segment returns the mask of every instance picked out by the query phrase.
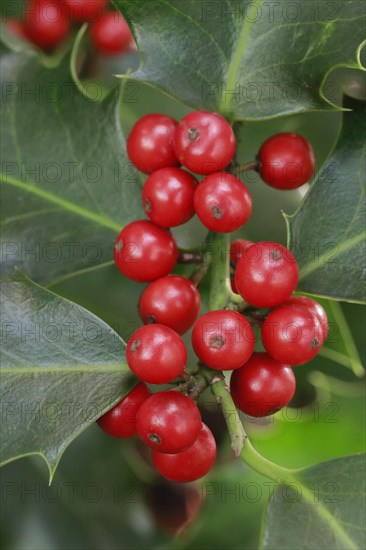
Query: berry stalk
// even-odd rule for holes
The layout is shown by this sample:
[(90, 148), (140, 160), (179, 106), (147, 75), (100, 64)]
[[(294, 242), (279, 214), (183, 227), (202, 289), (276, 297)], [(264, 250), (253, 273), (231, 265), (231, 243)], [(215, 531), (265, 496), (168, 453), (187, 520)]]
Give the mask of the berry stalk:
[(251, 468), (258, 473), (278, 483), (295, 482), (297, 469), (290, 469), (282, 467), (268, 460), (255, 450), (248, 437), (246, 436), (243, 448), (240, 455), (242, 460)]
[(257, 452), (251, 443), (245, 431), (237, 410), (231, 396), (230, 390), (226, 384), (223, 375), (216, 375), (211, 381), (211, 389), (217, 400), (221, 408), (225, 418), (231, 439), (231, 446), (234, 451), (236, 457), (240, 457), (245, 463), (258, 473), (276, 482), (287, 482), (291, 481), (296, 470), (288, 469), (277, 465), (267, 459)]
[(228, 171), (231, 173), (238, 176), (243, 173), (250, 171), (257, 171), (258, 169), (258, 164), (256, 161), (252, 161), (241, 165), (235, 165)]
[[(209, 310), (218, 310), (227, 307), (231, 300), (232, 292), (229, 285), (230, 283), (230, 239), (229, 235), (225, 234), (210, 232), (206, 241), (207, 251), (206, 256), (209, 255), (207, 259), (210, 263), (210, 281), (209, 298), (208, 302), (209, 306)], [(236, 457), (240, 456), (244, 443), (247, 438), (237, 410), (234, 404), (228, 387), (225, 382), (224, 375), (220, 372), (214, 372), (201, 366), (200, 375), (204, 370), (210, 380), (211, 391), (215, 396), (220, 406), (226, 421), (231, 440), (231, 445)]]
[(227, 425), (231, 440), (231, 446), (237, 459), (240, 456), (245, 442), (248, 438), (245, 432), (237, 410), (234, 404), (228, 387), (225, 382), (223, 375), (216, 375), (211, 381), (211, 392), (215, 395), (217, 403), (220, 405), (222, 411)]
[(211, 390), (222, 410), (227, 425), (231, 440), (231, 445), (236, 457), (240, 456), (242, 460), (256, 472), (270, 479), (279, 483), (292, 481), (296, 471), (282, 467), (270, 461), (257, 452), (250, 441), (245, 431), (237, 410), (231, 396), (230, 391), (226, 383), (223, 375), (220, 373), (214, 376), (211, 380)]
[(229, 285), (230, 275), (230, 258), (229, 254), (230, 244), (230, 236), (227, 234), (211, 232), (210, 231), (206, 240), (206, 247), (205, 260), (210, 266), (209, 272), (210, 282), (208, 305), (210, 311), (213, 310), (225, 309), (230, 302), (232, 293)]

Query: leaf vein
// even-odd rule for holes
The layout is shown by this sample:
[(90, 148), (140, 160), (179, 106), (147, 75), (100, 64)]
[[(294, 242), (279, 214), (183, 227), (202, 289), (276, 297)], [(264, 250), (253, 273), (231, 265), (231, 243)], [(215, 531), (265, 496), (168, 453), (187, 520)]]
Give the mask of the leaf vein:
[(67, 200), (57, 196), (37, 186), (33, 183), (25, 183), (4, 173), (0, 172), (0, 176), (2, 184), (9, 184), (19, 188), (27, 192), (32, 193), (41, 198), (47, 201), (57, 205), (66, 210), (70, 211), (79, 216), (90, 220), (97, 224), (116, 231), (121, 231), (121, 225), (114, 221), (100, 214), (94, 213)]
[[(329, 251), (325, 251), (327, 252), (319, 256), (316, 261), (313, 261), (301, 268), (300, 275), (300, 281), (307, 277), (315, 271), (321, 268), (326, 263), (326, 260), (329, 256)], [(366, 238), (366, 231), (363, 231), (358, 235), (343, 242), (342, 244), (338, 245), (337, 252), (333, 255), (332, 260), (334, 261), (335, 257), (339, 256), (344, 252), (352, 248), (361, 242)]]
[(201, 25), (193, 17), (174, 6), (170, 3), (164, 0), (160, 0), (160, 3), (165, 5), (169, 8), (190, 21), (194, 25), (204, 34), (205, 34), (216, 47), (222, 57), (227, 64), (227, 58), (226, 54), (220, 45), (215, 39), (213, 35), (211, 34)]

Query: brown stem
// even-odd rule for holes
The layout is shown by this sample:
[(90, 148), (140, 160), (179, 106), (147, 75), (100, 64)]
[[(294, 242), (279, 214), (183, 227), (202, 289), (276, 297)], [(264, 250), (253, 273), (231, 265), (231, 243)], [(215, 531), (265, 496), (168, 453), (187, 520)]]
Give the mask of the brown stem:
[(198, 264), (202, 262), (203, 262), (203, 256), (201, 253), (197, 253), (185, 252), (181, 251), (178, 255), (178, 263), (185, 264), (189, 264), (194, 263)]
[(196, 287), (199, 285), (203, 278), (206, 274), (208, 269), (208, 263), (204, 263), (198, 267), (191, 275), (189, 279)]
[(253, 313), (251, 314), (246, 314), (245, 316), (250, 323), (250, 324), (262, 327), (263, 324), (265, 320), (265, 316), (259, 314), (255, 314)]
[[(198, 367), (194, 374), (184, 373), (182, 377), (182, 381), (176, 382), (175, 383), (171, 390), (179, 391), (184, 393), (193, 399), (197, 400), (202, 392), (210, 385), (210, 381), (203, 373), (198, 372)], [(188, 370), (193, 371), (193, 368)]]

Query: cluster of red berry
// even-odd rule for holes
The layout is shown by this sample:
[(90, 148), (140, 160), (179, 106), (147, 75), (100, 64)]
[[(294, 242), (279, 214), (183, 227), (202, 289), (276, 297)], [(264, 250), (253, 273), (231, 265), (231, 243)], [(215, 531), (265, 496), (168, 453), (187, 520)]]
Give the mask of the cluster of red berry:
[(28, 0), (28, 5), (24, 18), (24, 22), (16, 19), (8, 19), (6, 23), (9, 30), (24, 39), (28, 40), (48, 53), (58, 47), (68, 38), (72, 25), (79, 25), (86, 22), (90, 22), (90, 40), (96, 51), (106, 55), (121, 54), (134, 47), (134, 40), (128, 25), (119, 12), (107, 10), (108, 6), (108, 0)]
[(261, 340), (266, 352), (254, 353), (246, 364), (233, 372), (230, 383), (230, 388), (233, 400), (237, 407), (247, 414), (258, 417), (268, 415), (281, 409), (291, 401), (296, 387), (294, 374), (290, 366), (297, 366), (308, 362), (318, 353), (328, 334), (328, 320), (325, 310), (319, 303), (305, 296), (291, 296), (298, 282), (298, 268), (296, 260), (290, 252), (280, 244), (272, 242), (253, 243), (245, 240), (238, 240), (231, 244), (230, 255), (231, 263), (235, 270), (235, 276), (232, 280), (232, 289), (241, 295), (247, 303), (259, 309), (270, 308), (265, 317), (259, 316), (253, 320), (261, 326)]
[(202, 421), (200, 413), (194, 401), (179, 391), (171, 390), (165, 390), (151, 395), (146, 383), (140, 382), (120, 403), (98, 420), (100, 427), (107, 433), (115, 437), (131, 437), (137, 433), (141, 438), (152, 450), (152, 459), (157, 470), (165, 477), (173, 481), (184, 482), (193, 481), (202, 477), (211, 469), (216, 457), (216, 443), (211, 431)]
[[(124, 399), (100, 419), (99, 423), (106, 432), (119, 437), (128, 437), (137, 433), (153, 450), (153, 463), (162, 475), (174, 481), (192, 481), (206, 474), (215, 460), (216, 448), (212, 433), (202, 422), (197, 406), (191, 398), (176, 389), (161, 391), (151, 395), (145, 383), (166, 384), (186, 376), (187, 351), (181, 336), (192, 327), (192, 345), (201, 365), (219, 371), (234, 371), (231, 377), (231, 392), (235, 405), (242, 411), (252, 416), (265, 416), (282, 408), (292, 399), (295, 389), (295, 379), (291, 366), (303, 364), (316, 355), (327, 336), (328, 324), (324, 309), (310, 298), (291, 295), (296, 288), (299, 272), (296, 260), (289, 250), (276, 242), (233, 241), (230, 250), (230, 261), (236, 276), (232, 278), (232, 287), (254, 311), (249, 316), (230, 309), (208, 311), (197, 320), (200, 310), (200, 295), (194, 283), (184, 277), (169, 274), (177, 262), (178, 248), (169, 228), (185, 223), (196, 213), (204, 225), (212, 231), (222, 233), (231, 232), (245, 224), (251, 213), (252, 202), (249, 192), (241, 181), (227, 171), (234, 155), (236, 144), (233, 130), (224, 118), (217, 114), (204, 111), (194, 111), (178, 122), (163, 114), (150, 114), (143, 117), (135, 124), (127, 141), (129, 159), (142, 172), (148, 175), (142, 191), (143, 207), (150, 220), (140, 220), (128, 224), (117, 237), (114, 250), (115, 261), (119, 270), (132, 280), (150, 283), (142, 293), (139, 304), (139, 313), (145, 324), (132, 335), (127, 344), (126, 359), (131, 370), (141, 381)], [(311, 147), (303, 137), (295, 134), (277, 134), (262, 144), (255, 166), (264, 181), (275, 187), (285, 189), (298, 187), (308, 181), (314, 171), (314, 157)], [(262, 326), (262, 342), (267, 352), (254, 353), (255, 337), (250, 323), (253, 319)], [(205, 175), (200, 184), (192, 174), (180, 168), (181, 164), (192, 173)], [(255, 310), (271, 308), (265, 317)]]

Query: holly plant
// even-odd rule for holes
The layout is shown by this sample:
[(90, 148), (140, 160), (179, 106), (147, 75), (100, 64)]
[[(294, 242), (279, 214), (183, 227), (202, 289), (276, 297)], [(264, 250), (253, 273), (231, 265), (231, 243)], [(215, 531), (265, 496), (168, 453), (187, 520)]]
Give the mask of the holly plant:
[[(228, 0), (97, 0), (32, 0), (6, 3), (2, 6), (3, 42), (0, 53), (2, 105), (1, 330), (2, 461), (5, 547), (126, 548), (174, 548), (348, 549), (365, 548), (364, 393), (361, 349), (364, 329), (365, 177), (366, 83), (363, 60), (364, 3), (358, 0), (253, 2)], [(50, 510), (57, 511), (57, 520), (42, 525)], [(26, 516), (37, 518), (32, 529)]]

